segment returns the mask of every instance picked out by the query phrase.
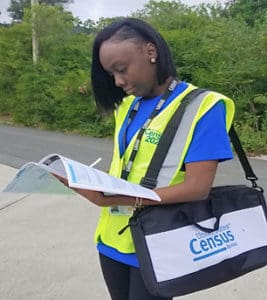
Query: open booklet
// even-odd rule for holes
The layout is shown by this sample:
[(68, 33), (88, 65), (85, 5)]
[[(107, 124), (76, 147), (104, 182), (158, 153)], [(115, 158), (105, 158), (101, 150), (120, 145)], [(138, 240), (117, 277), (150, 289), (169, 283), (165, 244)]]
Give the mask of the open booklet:
[[(143, 187), (137, 184), (131, 183), (127, 181), (110, 175), (93, 167), (94, 164), (88, 166), (84, 164), (70, 159), (58, 154), (50, 154), (43, 158), (37, 163), (30, 162), (21, 167), (17, 175), (22, 174), (25, 168), (33, 166), (47, 171), (51, 173), (64, 178), (68, 180), (69, 187), (100, 191), (109, 194), (118, 194), (146, 198), (152, 200), (159, 201), (161, 200), (157, 194), (152, 190)], [(8, 187), (3, 191), (9, 191)]]

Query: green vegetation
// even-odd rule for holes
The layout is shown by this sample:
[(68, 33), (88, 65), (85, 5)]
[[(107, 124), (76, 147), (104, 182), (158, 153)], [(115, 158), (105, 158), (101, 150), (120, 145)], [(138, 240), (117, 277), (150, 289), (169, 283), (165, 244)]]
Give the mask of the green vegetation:
[[(22, 21), (24, 14), (25, 9), (28, 8), (28, 10), (31, 6), (31, 0), (10, 0), (10, 4), (7, 10), (9, 14), (13, 21)], [(35, 0), (34, 3), (44, 4), (52, 6), (57, 5), (57, 6), (61, 6), (65, 4), (69, 3), (73, 0)]]
[[(96, 32), (115, 19), (102, 18), (96, 22), (89, 20), (81, 22), (60, 6), (50, 6), (43, 4), (34, 6), (36, 19), (34, 28), (38, 38), (39, 51), (38, 62), (34, 64), (32, 60), (32, 22), (30, 8), (25, 8), (23, 12), (23, 21), (0, 27), (0, 115), (11, 117), (13, 122), (29, 126), (40, 126), (45, 128), (76, 132), (100, 137), (112, 134), (113, 126), (112, 117), (98, 113), (93, 100), (90, 82), (91, 50), (92, 42)], [(267, 0), (249, 0), (230, 1), (226, 4), (204, 5), (189, 7), (178, 1), (150, 1), (143, 8), (132, 15), (144, 19), (159, 30), (169, 43), (176, 64), (179, 77), (198, 86), (209, 88), (223, 93), (234, 99), (236, 104), (236, 126), (247, 151), (251, 153), (267, 153), (267, 95), (266, 91), (267, 75)]]

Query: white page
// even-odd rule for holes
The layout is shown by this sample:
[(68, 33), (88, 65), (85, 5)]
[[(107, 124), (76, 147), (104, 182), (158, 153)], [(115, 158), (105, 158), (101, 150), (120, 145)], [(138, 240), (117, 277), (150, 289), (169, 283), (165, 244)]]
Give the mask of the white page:
[(62, 160), (60, 155), (58, 154), (51, 154), (43, 158), (39, 161), (38, 165), (50, 172), (67, 179), (67, 174)]
[(34, 162), (28, 162), (19, 169), (15, 176), (7, 185), (3, 190), (3, 192), (28, 193), (37, 193), (60, 194), (74, 194), (74, 191), (61, 184), (56, 178), (56, 177), (51, 175), (51, 171), (48, 171)]
[(161, 201), (159, 197), (154, 191), (143, 187), (137, 184), (131, 183), (127, 181), (110, 175), (106, 173), (81, 163), (70, 159), (65, 157), (58, 154), (51, 154), (42, 159), (38, 164), (51, 172), (68, 179), (69, 186), (75, 188), (79, 188), (99, 191), (107, 193), (126, 195), (136, 197), (140, 197), (149, 199), (157, 201)]

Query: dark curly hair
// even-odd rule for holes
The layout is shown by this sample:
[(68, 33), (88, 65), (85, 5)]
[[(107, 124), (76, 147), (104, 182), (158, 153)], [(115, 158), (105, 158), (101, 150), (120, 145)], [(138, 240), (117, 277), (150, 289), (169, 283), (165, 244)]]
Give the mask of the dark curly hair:
[(176, 69), (172, 59), (168, 45), (161, 35), (155, 29), (145, 22), (141, 20), (133, 18), (124, 18), (110, 24), (97, 34), (93, 44), (92, 64), (91, 73), (91, 80), (95, 99), (97, 106), (107, 110), (114, 109), (115, 104), (119, 104), (126, 95), (122, 88), (115, 86), (114, 80), (103, 68), (99, 59), (99, 51), (103, 42), (111, 38), (117, 41), (124, 41), (128, 39), (133, 39), (137, 42), (150, 42), (154, 44), (158, 52), (157, 61), (157, 75), (158, 83), (162, 85), (169, 76), (176, 76)]

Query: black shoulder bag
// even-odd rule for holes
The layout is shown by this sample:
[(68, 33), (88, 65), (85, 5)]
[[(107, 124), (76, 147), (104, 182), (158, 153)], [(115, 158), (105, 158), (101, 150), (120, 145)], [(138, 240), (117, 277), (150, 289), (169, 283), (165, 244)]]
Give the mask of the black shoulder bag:
[[(262, 188), (256, 185), (257, 179), (244, 152), (233, 126), (230, 131), (230, 137), (243, 168), (247, 179), (251, 181), (252, 187), (244, 185), (234, 185), (213, 187), (207, 199), (198, 201), (165, 205), (148, 206), (136, 211), (130, 219), (129, 224), (134, 242), (142, 276), (149, 291), (156, 296), (169, 297), (184, 295), (214, 286), (233, 279), (267, 264), (267, 224), (266, 220), (267, 210)], [(195, 95), (191, 94), (182, 103), (175, 113), (162, 136), (142, 184), (147, 187), (154, 189), (157, 177), (174, 135), (177, 130), (187, 103), (194, 100)]]

